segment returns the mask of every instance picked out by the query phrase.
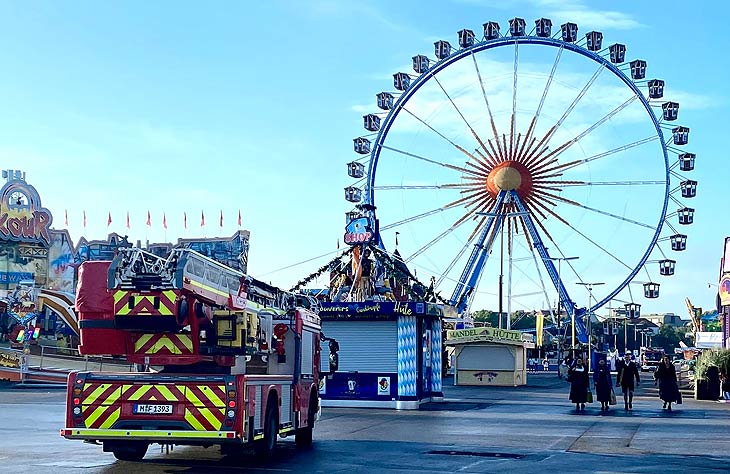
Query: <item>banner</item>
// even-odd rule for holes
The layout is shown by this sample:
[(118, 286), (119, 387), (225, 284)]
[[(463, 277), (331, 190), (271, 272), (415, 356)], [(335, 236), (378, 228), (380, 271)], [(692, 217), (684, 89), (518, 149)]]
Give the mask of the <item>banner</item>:
[(722, 276), (719, 283), (719, 289), (720, 305), (725, 306), (730, 305), (730, 273)]
[(542, 312), (537, 312), (536, 319), (536, 344), (540, 347), (543, 343), (543, 334), (544, 316)]

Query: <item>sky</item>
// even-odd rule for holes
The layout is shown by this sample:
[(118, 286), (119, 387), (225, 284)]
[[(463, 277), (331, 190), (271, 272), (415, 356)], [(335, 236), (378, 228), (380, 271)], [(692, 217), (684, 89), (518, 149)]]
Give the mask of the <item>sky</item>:
[[(229, 2), (0, 2), (0, 104), (0, 163), (3, 169), (22, 169), (54, 217), (54, 228), (64, 228), (64, 212), (68, 212), (71, 237), (103, 238), (111, 231), (129, 235), (131, 240), (173, 241), (179, 237), (232, 235), (238, 228), (237, 215), (240, 209), (244, 228), (251, 232), (250, 274), (287, 288), (334, 257), (342, 240), (348, 206), (342, 189), (354, 181), (347, 176), (346, 163), (355, 159), (351, 139), (363, 135), (363, 114), (376, 111), (375, 93), (392, 89), (392, 74), (410, 67), (413, 54), (433, 55), (433, 42), (444, 38), (457, 45), (456, 32), (465, 27), (480, 33), (482, 23), (497, 20), (505, 31), (509, 18), (552, 18), (554, 28), (568, 20), (579, 24), (579, 35), (594, 29), (604, 32), (604, 44), (626, 43), (628, 58), (640, 57), (649, 63), (648, 75), (666, 80), (668, 96), (680, 101), (680, 123), (691, 128), (688, 150), (698, 156), (691, 178), (698, 181), (698, 196), (686, 204), (696, 209), (695, 225), (679, 229), (689, 235), (687, 252), (671, 254), (677, 261), (677, 274), (670, 278), (653, 276), (662, 286), (660, 299), (646, 301), (635, 284), (630, 298), (642, 304), (642, 312), (674, 312), (686, 317), (684, 298), (688, 296), (697, 307), (714, 308), (723, 239), (730, 231), (724, 222), (723, 113), (728, 103), (722, 58), (730, 45), (723, 33), (729, 6), (713, 3), (713, 16), (675, 0), (661, 3), (622, 1), (598, 4), (582, 0), (331, 1), (307, 1)], [(647, 249), (630, 225), (608, 218), (604, 221), (576, 215), (578, 226), (594, 229), (620, 258), (634, 261)], [(656, 211), (656, 196), (596, 194), (591, 197), (578, 193), (575, 198), (628, 217)], [(385, 184), (421, 183), (444, 184), (450, 178), (395, 162), (382, 161), (376, 181)], [(629, 111), (624, 121), (617, 120), (603, 133), (581, 144), (581, 154), (588, 156), (607, 142), (610, 149), (630, 142), (629, 130), (647, 125)], [(462, 138), (450, 125), (458, 121), (447, 105), (431, 103), (434, 92), (426, 89), (414, 105), (432, 126)], [(391, 138), (405, 149), (420, 153), (431, 138), (417, 122), (404, 120)], [(399, 206), (381, 198), (381, 221), (417, 214), (417, 206), (430, 200), (402, 192)], [(525, 53), (525, 71), (545, 78), (556, 53)], [(414, 267), (423, 281), (444, 262), (441, 250), (431, 249)], [(613, 270), (582, 256), (576, 273), (614, 281)], [(577, 116), (607, 113), (600, 93), (616, 84), (598, 85)], [(465, 105), (470, 89), (456, 74), (442, 76), (447, 86)], [(419, 248), (417, 227), (402, 231), (402, 252)], [(657, 169), (625, 166), (626, 180), (650, 179)], [(563, 255), (588, 252), (586, 245), (560, 240)], [(555, 81), (567, 92), (578, 90), (570, 70)], [(496, 54), (483, 60), (495, 70), (510, 62)], [(485, 295), (495, 295), (492, 272), (481, 286)], [(513, 309), (535, 309), (540, 304), (529, 299), (513, 304)], [(567, 135), (591, 120), (576, 121), (567, 130)], [(586, 297), (570, 283), (576, 302)], [(452, 221), (438, 220), (435, 229), (448, 228)], [(493, 298), (478, 303), (493, 310)], [(517, 270), (512, 280), (529, 281)], [(618, 223), (609, 235), (600, 229)], [(205, 213), (206, 227), (200, 227), (200, 214)], [(547, 111), (547, 118), (561, 115), (559, 111)], [(601, 167), (594, 167), (589, 175), (600, 175)], [(183, 213), (187, 213), (188, 229), (183, 229)], [(169, 229), (161, 227), (164, 212)], [(145, 226), (149, 210), (153, 225)], [(128, 211), (132, 226), (124, 227)]]

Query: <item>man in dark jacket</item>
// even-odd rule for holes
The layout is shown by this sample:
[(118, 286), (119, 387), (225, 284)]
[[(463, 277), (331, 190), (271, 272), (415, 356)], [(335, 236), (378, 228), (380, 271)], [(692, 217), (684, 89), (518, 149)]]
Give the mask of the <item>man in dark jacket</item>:
[(626, 352), (623, 360), (617, 362), (617, 380), (616, 387), (620, 386), (622, 389), (625, 405), (625, 410), (629, 410), (632, 409), (633, 394), (635, 389), (634, 379), (638, 385), (640, 382), (640, 378), (638, 368), (635, 362), (631, 358), (631, 354)]

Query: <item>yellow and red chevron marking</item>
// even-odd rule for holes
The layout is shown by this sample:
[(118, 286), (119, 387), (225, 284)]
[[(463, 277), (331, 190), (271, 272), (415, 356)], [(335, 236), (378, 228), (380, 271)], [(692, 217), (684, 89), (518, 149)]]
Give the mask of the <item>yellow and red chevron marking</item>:
[(100, 428), (104, 429), (113, 427), (114, 423), (119, 419), (121, 411), (121, 405), (82, 405), (82, 414), (84, 418), (84, 424), (86, 428)]
[(180, 402), (185, 400), (184, 391), (184, 386), (178, 386), (170, 384), (147, 384), (143, 385), (124, 385), (121, 390), (122, 399), (126, 401), (159, 401)]
[(137, 315), (170, 316), (175, 314), (175, 303), (177, 296), (175, 290), (169, 290), (159, 291), (143, 294), (134, 291), (122, 290), (117, 290), (113, 292), (114, 304), (114, 311), (116, 316), (133, 316)]
[(123, 401), (160, 401), (181, 402), (186, 401), (188, 406), (199, 407), (205, 407), (224, 408), (226, 398), (225, 385), (184, 385), (162, 384), (148, 384), (138, 385), (126, 384), (121, 387), (120, 394)]
[(222, 426), (225, 415), (225, 408), (209, 408), (187, 407), (186, 406), (184, 418), (195, 431), (219, 431)]
[(119, 419), (121, 408), (117, 402), (121, 395), (121, 386), (117, 384), (92, 382), (84, 384), (80, 398), (82, 413), (84, 420), (84, 426), (88, 428), (111, 428), (115, 422)]
[(185, 397), (194, 407), (209, 407), (224, 408), (225, 406), (226, 394), (224, 385), (186, 385)]
[(110, 405), (116, 402), (120, 398), (121, 392), (121, 386), (117, 384), (105, 383), (98, 383), (93, 382), (89, 383), (85, 383), (80, 397), (83, 405)]
[(193, 342), (191, 336), (186, 334), (142, 334), (139, 338), (134, 341), (134, 354), (145, 355), (157, 354), (160, 355), (193, 355)]
[(162, 401), (173, 402), (185, 402), (184, 418), (195, 431), (216, 431), (221, 429), (225, 415), (225, 406), (226, 394), (224, 385), (183, 385), (161, 384), (147, 384), (145, 385), (124, 385), (121, 390), (121, 396), (123, 400), (137, 402), (158, 402)]

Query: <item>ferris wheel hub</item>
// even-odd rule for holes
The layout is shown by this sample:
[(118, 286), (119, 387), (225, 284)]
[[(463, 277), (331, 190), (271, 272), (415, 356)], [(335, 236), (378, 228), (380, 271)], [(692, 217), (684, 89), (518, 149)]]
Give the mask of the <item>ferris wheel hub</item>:
[(531, 190), (532, 186), (532, 177), (530, 171), (520, 162), (507, 160), (501, 163), (495, 167), (490, 171), (486, 181), (487, 190), (493, 196), (497, 196), (500, 191), (509, 191), (516, 190), (520, 196), (523, 196)]

